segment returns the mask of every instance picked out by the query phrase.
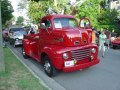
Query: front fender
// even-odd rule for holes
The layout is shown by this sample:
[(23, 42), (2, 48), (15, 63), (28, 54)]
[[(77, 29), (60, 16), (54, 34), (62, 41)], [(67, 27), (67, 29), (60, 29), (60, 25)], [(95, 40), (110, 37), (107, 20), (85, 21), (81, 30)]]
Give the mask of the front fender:
[(53, 45), (49, 45), (51, 46), (46, 46), (42, 49), (41, 54), (43, 53), (47, 54), (50, 60), (50, 61), (55, 68), (60, 70), (61, 69), (63, 68), (64, 64), (64, 60), (62, 58), (62, 53), (58, 53), (57, 51), (58, 51), (60, 47), (59, 46), (57, 47)]
[(24, 39), (22, 40), (24, 51), (25, 49), (25, 53), (28, 55), (30, 55), (30, 49), (31, 51), (30, 45), (30, 41), (26, 39)]

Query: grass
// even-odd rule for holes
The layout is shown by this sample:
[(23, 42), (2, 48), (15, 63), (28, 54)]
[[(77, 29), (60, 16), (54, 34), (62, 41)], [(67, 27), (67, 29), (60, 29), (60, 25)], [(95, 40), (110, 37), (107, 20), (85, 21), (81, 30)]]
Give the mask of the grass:
[(39, 80), (34, 77), (21, 62), (14, 56), (8, 48), (4, 48), (4, 54), (5, 66), (5, 70), (4, 74), (2, 71), (0, 74), (0, 90), (48, 90), (48, 88), (47, 88), (41, 84), (40, 84)]

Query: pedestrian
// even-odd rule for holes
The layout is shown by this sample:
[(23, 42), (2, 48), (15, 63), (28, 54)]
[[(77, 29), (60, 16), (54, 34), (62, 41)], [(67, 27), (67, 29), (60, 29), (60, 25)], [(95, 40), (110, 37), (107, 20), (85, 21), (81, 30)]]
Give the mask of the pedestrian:
[(102, 31), (102, 32), (99, 36), (99, 50), (103, 49), (102, 50), (102, 57), (104, 57), (105, 49), (105, 45), (104, 44), (106, 40), (106, 36), (104, 31)]
[(95, 44), (96, 44), (96, 29), (94, 27), (92, 30), (92, 43)]
[(29, 31), (28, 30), (28, 34), (35, 34), (35, 30), (31, 27)]
[(107, 48), (108, 50), (110, 45), (111, 39), (111, 32), (107, 29), (105, 32), (107, 38), (106, 41)]
[(8, 36), (8, 31), (4, 29), (2, 31), (3, 42), (3, 46), (6, 47), (7, 46)]

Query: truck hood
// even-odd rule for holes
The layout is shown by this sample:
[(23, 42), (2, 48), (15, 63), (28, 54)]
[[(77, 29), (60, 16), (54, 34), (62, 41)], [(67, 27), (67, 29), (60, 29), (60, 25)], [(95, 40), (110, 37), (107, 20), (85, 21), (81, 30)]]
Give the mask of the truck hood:
[(54, 31), (53, 36), (55, 40), (56, 44), (66, 46), (78, 46), (87, 45), (89, 43), (88, 32), (85, 30), (81, 30), (78, 28), (65, 28), (63, 29), (55, 30), (55, 33)]

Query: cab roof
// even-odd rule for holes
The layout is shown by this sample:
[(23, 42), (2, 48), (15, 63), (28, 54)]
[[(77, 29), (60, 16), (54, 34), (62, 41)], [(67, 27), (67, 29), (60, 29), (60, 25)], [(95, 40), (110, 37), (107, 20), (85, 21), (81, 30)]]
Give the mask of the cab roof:
[(48, 15), (43, 17), (42, 19), (48, 18), (46, 19), (58, 18), (76, 18), (74, 16), (70, 15), (64, 15), (59, 14), (55, 15)]

